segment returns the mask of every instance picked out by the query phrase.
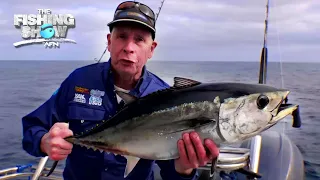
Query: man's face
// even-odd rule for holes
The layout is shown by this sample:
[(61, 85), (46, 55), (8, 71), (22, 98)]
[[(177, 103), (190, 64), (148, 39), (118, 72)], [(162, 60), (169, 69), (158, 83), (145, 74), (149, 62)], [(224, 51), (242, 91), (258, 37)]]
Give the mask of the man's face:
[(108, 41), (108, 50), (110, 53), (112, 61), (111, 62), (114, 69), (120, 74), (128, 76), (134, 76), (141, 72), (142, 68), (146, 63), (148, 59), (152, 57), (154, 50), (157, 45), (157, 43), (152, 40), (152, 37), (150, 32), (140, 26), (133, 24), (122, 24), (114, 27), (112, 33), (107, 35)]

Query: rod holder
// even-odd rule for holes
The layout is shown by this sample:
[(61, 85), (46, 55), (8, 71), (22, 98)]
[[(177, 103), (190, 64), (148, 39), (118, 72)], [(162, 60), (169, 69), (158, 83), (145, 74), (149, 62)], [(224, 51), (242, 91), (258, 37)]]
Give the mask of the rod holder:
[(262, 139), (261, 135), (256, 135), (256, 136), (252, 138), (250, 150), (250, 159), (249, 168), (252, 172), (257, 173), (258, 173), (260, 159), (260, 155), (261, 149)]

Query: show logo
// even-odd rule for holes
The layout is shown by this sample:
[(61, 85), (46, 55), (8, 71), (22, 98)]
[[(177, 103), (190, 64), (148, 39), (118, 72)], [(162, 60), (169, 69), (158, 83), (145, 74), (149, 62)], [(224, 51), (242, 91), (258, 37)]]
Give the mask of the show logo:
[(60, 43), (64, 42), (65, 43), (72, 43), (76, 44), (76, 41), (71, 39), (67, 39), (67, 34), (69, 29), (75, 27), (75, 17), (70, 14), (52, 14), (52, 11), (49, 9), (38, 9), (38, 14), (14, 14), (14, 25), (17, 29), (21, 29), (21, 36), (24, 40), (17, 42), (13, 44), (16, 48), (24, 45), (40, 43), (40, 44), (44, 44), (45, 47), (54, 48), (60, 48)]

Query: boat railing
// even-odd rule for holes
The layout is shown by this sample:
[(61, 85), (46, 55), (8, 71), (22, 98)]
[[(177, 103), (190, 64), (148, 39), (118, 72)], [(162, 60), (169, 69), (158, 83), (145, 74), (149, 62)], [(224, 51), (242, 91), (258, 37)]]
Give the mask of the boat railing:
[[(251, 140), (251, 146), (248, 148), (243, 148), (225, 147), (220, 149), (220, 153), (216, 163), (215, 163), (213, 168), (215, 172), (223, 172), (227, 174), (231, 172), (246, 169), (246, 172), (251, 172), (250, 174), (254, 173), (258, 173), (258, 167), (260, 156), (261, 141), (261, 137), (262, 136), (258, 135)], [(51, 167), (45, 167), (48, 160), (48, 157), (41, 158), (39, 163), (35, 166), (31, 164), (24, 165), (20, 165), (15, 167), (0, 170), (0, 180), (15, 179), (21, 177), (25, 177), (31, 180), (45, 179), (50, 180), (63, 180), (62, 173), (63, 171), (57, 167), (55, 170), (49, 177), (45, 177), (49, 171)], [(212, 163), (208, 163), (207, 165), (199, 167), (198, 169), (206, 171), (211, 171)]]
[(25, 177), (25, 179), (32, 180), (36, 180), (40, 179), (47, 180), (63, 180), (62, 174), (63, 170), (56, 168), (54, 172), (48, 177), (46, 177), (46, 176), (49, 171), (51, 167), (45, 167), (45, 165), (48, 159), (48, 156), (45, 157), (41, 158), (38, 164), (38, 165), (29, 164), (23, 165), (18, 165), (14, 167), (4, 169), (0, 170), (0, 180), (17, 179), (22, 179), (22, 177)]

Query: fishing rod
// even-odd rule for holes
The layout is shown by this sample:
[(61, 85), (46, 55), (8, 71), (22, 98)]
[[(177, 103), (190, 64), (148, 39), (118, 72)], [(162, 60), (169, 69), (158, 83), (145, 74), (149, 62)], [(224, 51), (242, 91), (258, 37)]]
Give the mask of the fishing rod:
[[(259, 75), (259, 84), (266, 84), (267, 72), (267, 61), (268, 63), (267, 54), (267, 40), (268, 24), (269, 4), (269, 0), (267, 0), (266, 9), (265, 25), (264, 38), (263, 46), (261, 54), (260, 66)], [(249, 168), (250, 166), (250, 171), (254, 173), (258, 173), (259, 170), (260, 156), (262, 144), (262, 139), (261, 135), (257, 135), (252, 138), (250, 150), (251, 150), (250, 154), (252, 154), (250, 157)], [(253, 178), (249, 177), (247, 179), (251, 180), (255, 180), (257, 178)]]
[[(266, 7), (265, 27), (264, 36), (263, 46), (261, 54), (260, 64), (259, 77), (259, 84), (266, 84), (267, 78), (267, 68), (268, 58), (267, 37), (268, 29), (269, 9), (269, 0), (267, 0)], [(262, 140), (262, 136), (258, 135), (252, 138), (252, 140), (251, 147), (253, 156), (251, 156), (250, 167), (251, 171), (255, 173), (258, 173), (258, 169), (259, 165), (261, 148)], [(301, 125), (301, 121), (299, 109), (298, 107), (292, 114), (293, 118), (293, 122), (292, 127), (299, 128)], [(288, 101), (287, 97), (284, 101), (286, 105)], [(251, 179), (256, 179), (254, 178), (248, 178)]]
[[(269, 0), (267, 0), (266, 7), (265, 29), (264, 36), (263, 48), (262, 48), (260, 64), (259, 79), (259, 84), (266, 84), (267, 76), (267, 70), (268, 58), (267, 39), (268, 28), (269, 10)], [(301, 121), (299, 109), (298, 107), (292, 114), (293, 116), (293, 122), (292, 126), (295, 128), (299, 128), (301, 125)], [(284, 101), (285, 104), (287, 104), (288, 100), (287, 96), (286, 99)], [(282, 80), (283, 83), (283, 76), (281, 76)], [(281, 70), (282, 72), (282, 67)], [(280, 63), (282, 63), (281, 61)], [(282, 85), (283, 87), (283, 84)]]
[(269, 6), (269, 0), (267, 0), (266, 11), (265, 26), (264, 39), (263, 46), (261, 54), (260, 67), (259, 80), (259, 84), (266, 84), (267, 72), (268, 55), (267, 42), (268, 24)]
[(159, 8), (158, 9), (158, 13), (156, 13), (156, 17), (155, 22), (156, 22), (158, 18), (162, 8), (165, 0), (164, 0), (160, 2), (162, 3), (161, 4)]
[[(156, 13), (156, 17), (155, 22), (156, 22), (158, 18), (162, 8), (165, 1), (166, 0), (162, 0), (161, 3), (160, 7), (158, 8), (158, 12)], [(98, 64), (100, 62), (106, 52), (108, 45), (107, 45), (105, 49), (99, 59), (95, 58), (94, 57), (94, 62), (95, 60)]]

